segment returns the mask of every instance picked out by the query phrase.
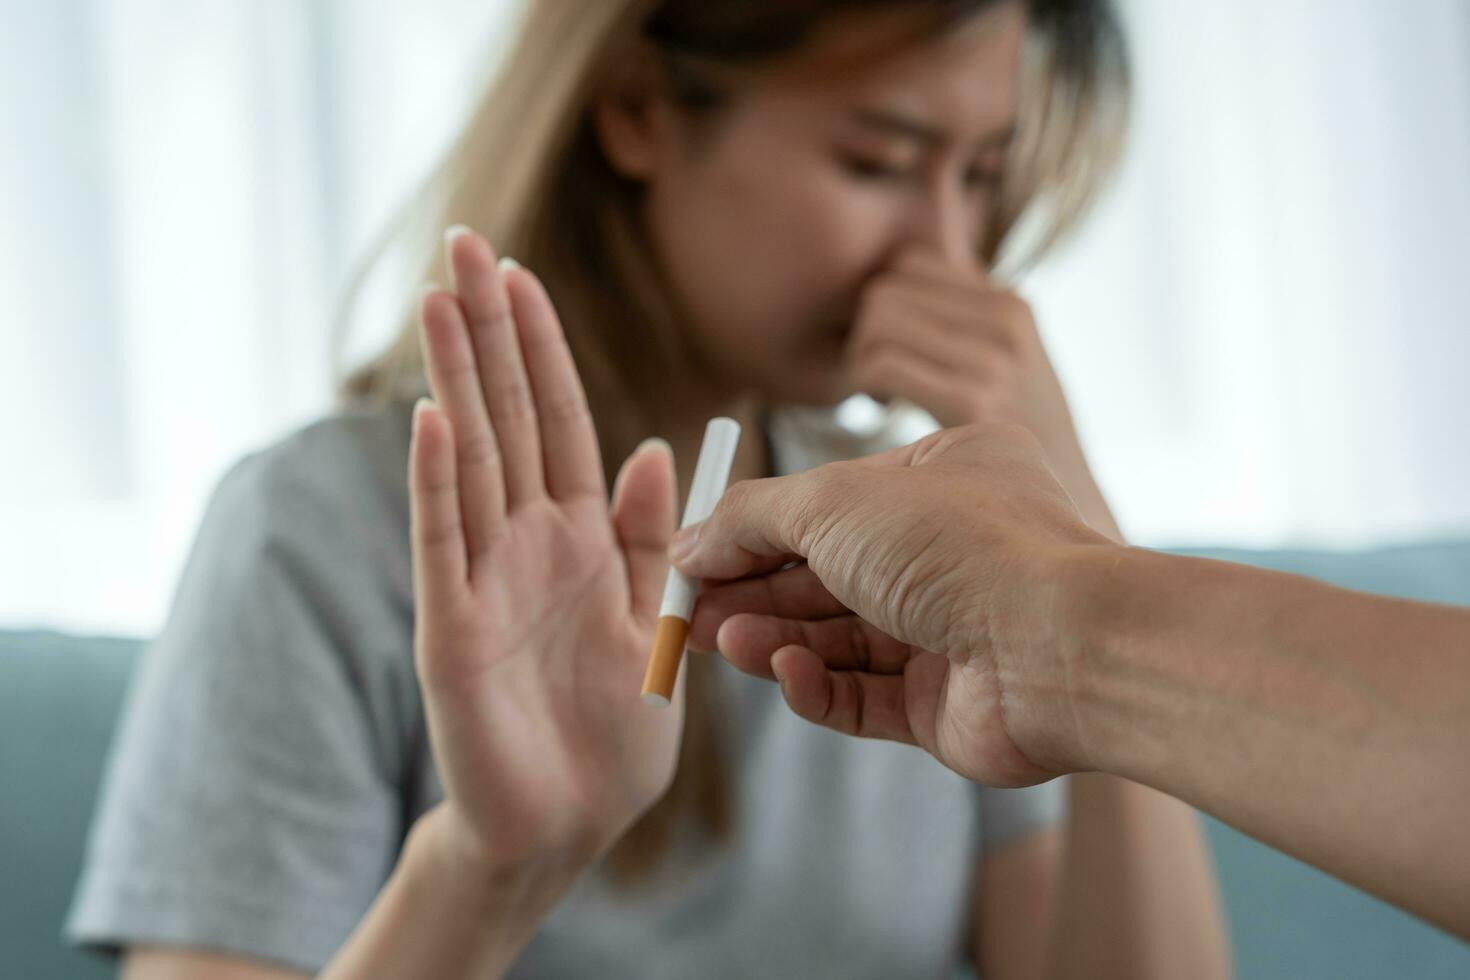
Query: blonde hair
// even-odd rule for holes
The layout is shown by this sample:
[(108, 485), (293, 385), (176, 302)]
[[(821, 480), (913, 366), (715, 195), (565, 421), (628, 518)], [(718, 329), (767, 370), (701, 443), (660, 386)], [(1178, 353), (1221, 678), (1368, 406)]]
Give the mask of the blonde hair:
[[(365, 263), (348, 295), (350, 302), (391, 239), (405, 241), (422, 260), (427, 280), (445, 263), (439, 230), (457, 222), (474, 228), (539, 274), (557, 306), (593, 409), (606, 464), (613, 466), (642, 437), (657, 430), (669, 407), (650, 402), (641, 394), (659, 390), (653, 381), (684, 358), (684, 343), (638, 217), (638, 186), (615, 173), (604, 157), (588, 109), (622, 59), (657, 54), (676, 94), (691, 109), (709, 108), (724, 96), (698, 79), (697, 64), (759, 64), (796, 51), (822, 19), (884, 8), (917, 12), (924, 31), (940, 31), (1003, 0), (534, 0), (507, 60), (425, 188)], [(1121, 38), (1104, 0), (1031, 0), (1018, 129), (991, 225), (976, 248), (992, 264), (1023, 216), (1035, 216), (1025, 262), (1055, 244), (1084, 214), (1118, 157), (1125, 127), (1128, 79)], [(630, 881), (649, 871), (666, 850), (681, 816), (690, 812), (714, 840), (731, 832), (733, 804), (716, 725), (713, 664), (694, 657), (689, 666), (687, 725), (677, 774), (668, 795), (633, 828), (611, 855), (612, 867)], [(343, 380), (339, 399), (347, 406), (410, 401), (426, 390), (414, 310), (410, 310), (391, 345)]]

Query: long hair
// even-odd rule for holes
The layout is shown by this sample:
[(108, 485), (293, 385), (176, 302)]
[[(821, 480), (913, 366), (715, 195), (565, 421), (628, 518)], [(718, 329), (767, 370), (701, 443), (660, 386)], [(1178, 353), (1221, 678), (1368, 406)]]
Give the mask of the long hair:
[[(713, 113), (738, 93), (712, 79), (759, 70), (799, 50), (832, 17), (870, 13), (904, 14), (912, 33), (894, 39), (894, 47), (944, 32), (1002, 2), (1026, 2), (1029, 16), (1023, 59), (1017, 134), (1004, 169), (996, 209), (975, 248), (992, 266), (1025, 217), (1029, 260), (1056, 243), (1082, 217), (1116, 163), (1125, 133), (1129, 79), (1122, 36), (1107, 0), (555, 0), (533, 0), (508, 58), (420, 195), (365, 263), (348, 295), (346, 311), (389, 242), (397, 241), (421, 258), (426, 280), (444, 265), (440, 228), (468, 224), (539, 274), (556, 304), (593, 410), (605, 461), (610, 470), (669, 410), (646, 397), (687, 354), (639, 214), (640, 186), (618, 174), (603, 155), (590, 109), (623, 58), (655, 56), (673, 94), (689, 111)], [(689, 662), (687, 723), (676, 777), (667, 795), (624, 838), (611, 854), (612, 866), (630, 881), (652, 869), (687, 815), (715, 841), (731, 833), (733, 804), (714, 713), (716, 675), (705, 657)], [(413, 310), (406, 308), (394, 342), (343, 380), (339, 399), (346, 405), (410, 401), (427, 390)]]

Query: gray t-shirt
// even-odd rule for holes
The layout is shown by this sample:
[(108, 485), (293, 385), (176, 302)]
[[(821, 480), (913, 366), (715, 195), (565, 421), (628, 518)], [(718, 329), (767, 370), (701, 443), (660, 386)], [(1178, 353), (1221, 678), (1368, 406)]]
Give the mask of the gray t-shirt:
[[(412, 662), (413, 610), (405, 480), (409, 425), (406, 409), (397, 407), (328, 418), (237, 464), (222, 481), (209, 506), (165, 627), (144, 656), (125, 709), (68, 927), (74, 941), (105, 947), (173, 944), (241, 954), (316, 972), (334, 955), (383, 886), (413, 820), (441, 799)], [(594, 867), (560, 903), (511, 971), (521, 977), (946, 977), (962, 958), (981, 854), (1060, 816), (1062, 787), (1052, 784), (1025, 790), (976, 789), (912, 747), (846, 738), (801, 721), (786, 709), (775, 686), (726, 670), (721, 675), (722, 725), (731, 744), (737, 805), (734, 839), (716, 850), (681, 844), (647, 888), (621, 889)], [(778, 462), (802, 457), (772, 429)]]

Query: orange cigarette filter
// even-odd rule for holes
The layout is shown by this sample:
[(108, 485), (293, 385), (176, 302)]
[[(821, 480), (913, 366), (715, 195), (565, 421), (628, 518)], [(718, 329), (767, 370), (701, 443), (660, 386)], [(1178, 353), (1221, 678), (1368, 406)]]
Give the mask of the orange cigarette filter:
[(669, 615), (658, 619), (644, 683), (642, 696), (646, 703), (663, 706), (670, 702), (684, 654), (690, 624), (677, 616)]

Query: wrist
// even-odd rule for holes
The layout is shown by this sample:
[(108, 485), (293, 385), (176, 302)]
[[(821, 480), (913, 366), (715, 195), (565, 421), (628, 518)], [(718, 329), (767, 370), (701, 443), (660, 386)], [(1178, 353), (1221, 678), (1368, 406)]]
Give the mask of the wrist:
[(535, 936), (545, 916), (575, 879), (576, 870), (563, 862), (525, 861), (512, 866), (484, 862), (481, 849), (456, 827), (457, 819), (449, 804), (439, 804), (414, 823), (391, 876), (372, 907), (323, 975), (337, 978), (377, 976), (502, 977), (528, 942)]
[(1199, 665), (1189, 663), (1189, 622), (1220, 585), (1188, 559), (1120, 545), (1076, 554), (1067, 566), (1059, 589), (1056, 614), (1068, 685), (1068, 707), (1072, 720), (1069, 757), (1078, 770), (1103, 771), (1152, 786), (1174, 753), (1176, 738), (1190, 727), (1191, 699), (1187, 694)]
[(418, 866), (437, 888), (454, 890), (462, 900), (501, 916), (508, 914), (533, 916), (537, 920), (546, 913), (592, 861), (592, 852), (578, 848), (529, 852), (512, 857), (490, 851), (477, 839), (469, 824), (450, 803), (444, 801), (423, 815), (411, 828), (405, 851), (418, 857)]
[(1033, 554), (1021, 573), (1009, 576), (1011, 600), (980, 609), (984, 623), (970, 634), (982, 638), (967, 651), (971, 658), (993, 656), (1006, 716), (1007, 732), (1031, 765), (1056, 775), (1096, 768), (1096, 758), (1084, 725), (1092, 705), (1087, 675), (1098, 643), (1111, 643), (1105, 632), (1114, 628), (1113, 619), (1098, 607), (1116, 602), (1110, 570), (1128, 559), (1130, 550), (1090, 530), (1073, 543)]
[(1122, 545), (1097, 549), (1078, 549), (1068, 554), (1058, 568), (1056, 592), (1052, 609), (1058, 655), (1067, 681), (1065, 703), (1071, 726), (1063, 748), (1070, 768), (1076, 771), (1110, 771), (1124, 726), (1113, 724), (1119, 706), (1103, 703), (1116, 693), (1104, 680), (1111, 667), (1129, 651), (1137, 640), (1140, 572), (1137, 566), (1140, 552)]

